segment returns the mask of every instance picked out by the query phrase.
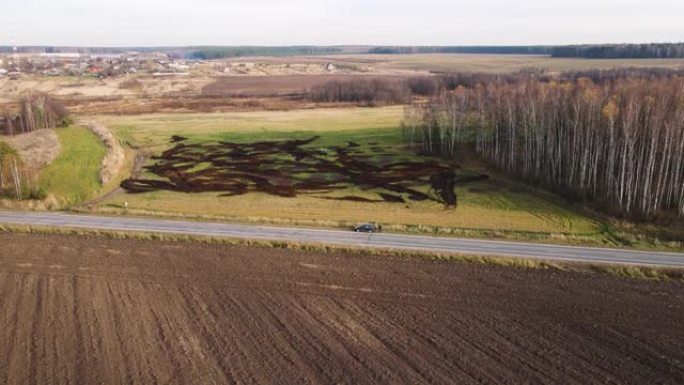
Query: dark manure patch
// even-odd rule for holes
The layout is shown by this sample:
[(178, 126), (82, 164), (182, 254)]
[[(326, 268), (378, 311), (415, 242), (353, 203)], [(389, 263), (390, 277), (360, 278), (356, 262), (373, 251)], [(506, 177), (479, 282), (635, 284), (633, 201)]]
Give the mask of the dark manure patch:
[[(359, 149), (360, 144), (349, 141), (346, 145), (325, 147), (315, 146), (319, 136), (299, 140), (263, 141), (248, 143), (221, 142), (187, 143), (186, 138), (175, 135), (171, 139), (173, 147), (152, 158), (155, 163), (144, 168), (159, 178), (152, 179), (129, 179), (122, 182), (120, 186), (132, 194), (163, 190), (191, 193), (206, 192), (216, 192), (223, 196), (235, 196), (256, 192), (285, 197), (295, 197), (301, 194), (313, 194), (320, 199), (365, 202), (378, 202), (401, 203), (432, 200), (453, 208), (457, 204), (456, 185), (485, 180), (488, 175), (457, 175), (454, 165), (448, 165), (432, 160), (422, 162), (405, 160), (385, 154), (380, 157), (370, 156)], [(319, 194), (342, 190), (350, 187), (376, 194), (376, 198), (352, 195), (337, 197), (324, 197)], [(430, 190), (426, 193), (416, 189), (429, 184)], [(386, 151), (375, 143), (373, 152)]]
[(380, 192), (381, 193), (377, 193), (387, 202), (400, 203), (405, 203), (406, 201), (400, 196), (392, 194)]
[(173, 135), (171, 138), (171, 143), (175, 143), (187, 140), (188, 138), (177, 135)]
[(354, 196), (332, 197), (327, 197), (321, 196), (317, 198), (328, 200), (345, 201), (372, 203), (376, 203), (383, 202), (385, 201), (382, 199), (373, 199), (362, 197)]

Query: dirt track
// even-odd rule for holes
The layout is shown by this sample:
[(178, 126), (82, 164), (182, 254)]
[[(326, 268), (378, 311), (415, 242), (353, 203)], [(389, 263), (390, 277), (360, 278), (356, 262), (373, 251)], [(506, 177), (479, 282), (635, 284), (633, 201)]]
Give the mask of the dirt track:
[(591, 383), (684, 384), (684, 285), (619, 279), (599, 275), (499, 268), (477, 265), (382, 257), (317, 254), (270, 249), (252, 249), (212, 245), (108, 240), (101, 238), (0, 234), (0, 384), (76, 383), (106, 384), (357, 383), (512, 383), (587, 384)]

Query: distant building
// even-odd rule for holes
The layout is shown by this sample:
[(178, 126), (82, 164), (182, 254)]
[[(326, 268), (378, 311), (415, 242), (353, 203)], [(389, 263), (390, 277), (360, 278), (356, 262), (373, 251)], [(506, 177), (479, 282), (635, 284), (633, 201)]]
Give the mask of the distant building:
[(155, 72), (151, 75), (153, 75), (153, 77), (176, 77), (176, 76), (180, 77), (185, 76), (189, 76), (190, 74), (191, 73), (183, 72)]
[(88, 65), (87, 69), (86, 67), (87, 72), (88, 72), (92, 74), (99, 74), (103, 69), (102, 67), (95, 65)]
[(111, 60), (118, 60), (122, 59), (123, 55), (121, 54), (91, 54), (90, 57), (94, 59)]
[(39, 56), (42, 58), (63, 59), (79, 59), (82, 55), (78, 53), (43, 53)]

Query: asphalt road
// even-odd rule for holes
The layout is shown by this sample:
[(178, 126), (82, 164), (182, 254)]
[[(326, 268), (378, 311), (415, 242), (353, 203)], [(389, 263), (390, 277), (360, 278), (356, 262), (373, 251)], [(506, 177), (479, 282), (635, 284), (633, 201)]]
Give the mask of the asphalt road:
[(323, 244), (441, 252), (496, 256), (527, 257), (551, 260), (647, 265), (675, 267), (684, 267), (684, 253), (667, 253), (600, 248), (577, 247), (527, 243), (468, 239), (378, 233), (372, 234), (357, 233), (349, 231), (270, 227), (200, 222), (180, 221), (123, 217), (112, 217), (55, 213), (17, 212), (0, 212), (0, 224), (24, 225), (104, 230), (181, 234), (248, 239), (286, 241)]

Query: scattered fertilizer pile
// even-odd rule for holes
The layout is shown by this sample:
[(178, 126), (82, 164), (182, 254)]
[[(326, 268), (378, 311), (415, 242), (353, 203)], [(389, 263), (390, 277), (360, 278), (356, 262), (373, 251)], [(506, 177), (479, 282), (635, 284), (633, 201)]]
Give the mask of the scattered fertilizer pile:
[[(263, 141), (248, 143), (218, 142), (190, 143), (185, 137), (173, 136), (174, 147), (153, 158), (157, 163), (146, 167), (147, 171), (158, 177), (154, 179), (127, 179), (120, 185), (129, 192), (136, 193), (163, 190), (191, 193), (204, 192), (221, 192), (223, 196), (234, 196), (257, 192), (286, 197), (295, 197), (300, 194), (315, 194), (323, 199), (375, 202), (437, 201), (452, 207), (458, 203), (454, 188), (458, 184), (488, 179), (487, 175), (457, 176), (455, 166), (433, 160), (417, 161), (391, 154), (375, 143), (371, 148), (373, 154), (369, 154), (357, 143), (349, 142), (345, 145), (324, 147), (317, 144), (319, 137), (297, 140)], [(320, 196), (325, 193), (351, 188), (369, 193), (338, 196)]]

